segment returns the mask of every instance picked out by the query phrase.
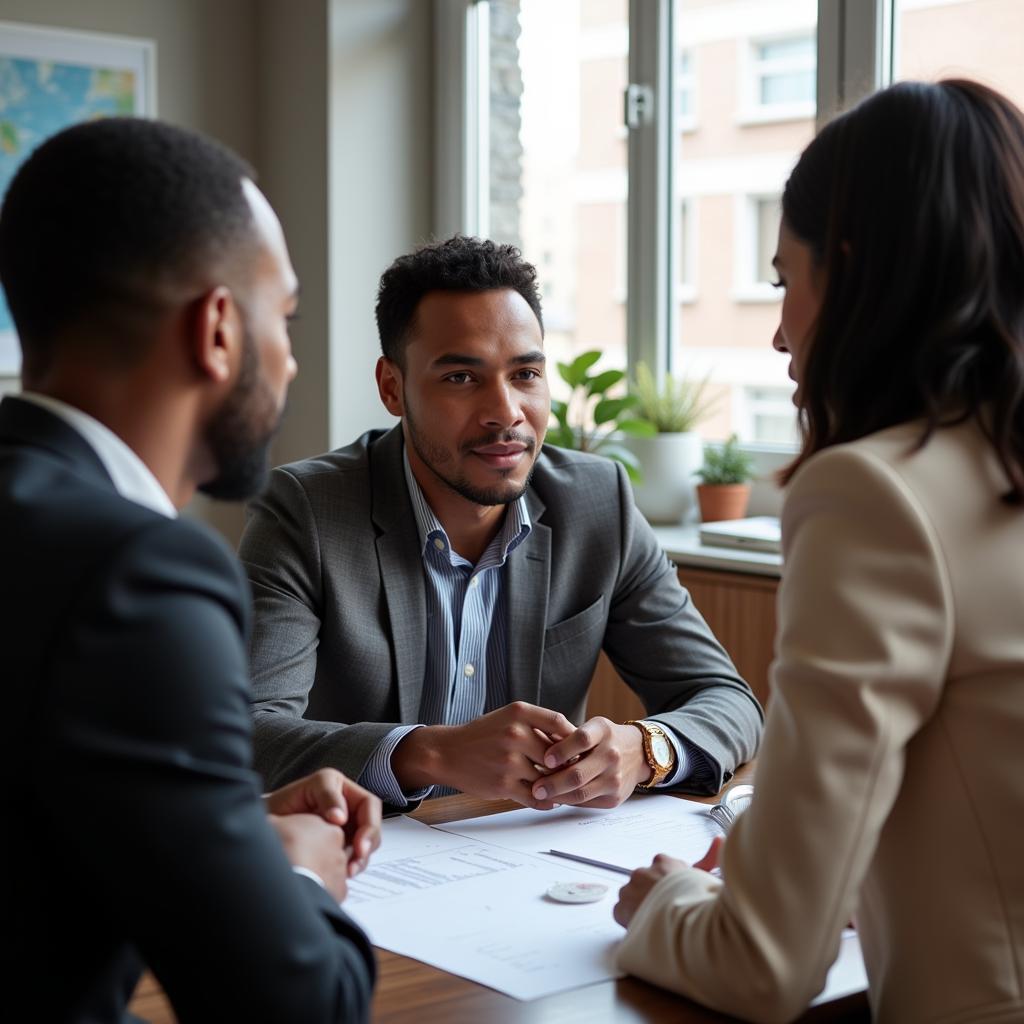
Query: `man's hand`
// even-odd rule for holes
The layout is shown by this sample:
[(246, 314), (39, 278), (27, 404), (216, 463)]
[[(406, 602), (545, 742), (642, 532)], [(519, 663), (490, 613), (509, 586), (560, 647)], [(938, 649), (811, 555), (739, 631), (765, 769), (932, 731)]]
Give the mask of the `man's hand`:
[(382, 808), (380, 799), (333, 769), (323, 769), (263, 796), (268, 814), (282, 816), (297, 814), (315, 814), (344, 831), (346, 845), (349, 855), (348, 869), (350, 877), (365, 869), (371, 854), (380, 844)]
[(639, 729), (632, 725), (620, 725), (601, 717), (594, 717), (570, 733), (547, 749), (540, 764), (544, 765), (550, 774), (533, 785), (532, 792), (534, 800), (566, 804), (607, 808), (616, 807), (630, 795), (638, 784), (646, 783), (652, 775), (644, 754), (643, 738)]
[[(620, 890), (618, 902), (613, 910), (614, 919), (623, 927), (627, 927), (635, 915), (641, 904), (658, 881), (670, 874), (689, 867), (687, 863), (659, 853), (654, 859), (651, 866), (634, 871), (629, 882)], [(718, 866), (720, 851), (723, 841), (722, 837), (715, 837), (705, 856), (695, 863), (693, 867), (709, 872)]]
[(268, 820), (277, 833), (286, 855), (293, 866), (306, 868), (320, 877), (328, 891), (340, 902), (346, 897), (349, 859), (343, 831), (337, 826), (329, 823), (316, 814), (292, 813), (281, 816), (270, 814)]
[(545, 775), (544, 760), (552, 736), (567, 736), (575, 730), (573, 724), (561, 714), (523, 702), (514, 702), (461, 726), (435, 726), (416, 729), (405, 736), (392, 755), (392, 768), (403, 789), (417, 789), (436, 784), (450, 786), (471, 795), (487, 798), (511, 799), (535, 809), (550, 809), (555, 805), (551, 799), (536, 799), (530, 789), (537, 780)]

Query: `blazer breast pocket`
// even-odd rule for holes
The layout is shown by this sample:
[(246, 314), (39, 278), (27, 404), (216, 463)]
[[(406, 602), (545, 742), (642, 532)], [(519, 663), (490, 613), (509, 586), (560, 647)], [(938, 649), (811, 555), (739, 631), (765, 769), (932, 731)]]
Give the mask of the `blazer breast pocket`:
[(575, 639), (582, 641), (586, 635), (600, 628), (602, 637), (605, 620), (605, 602), (604, 595), (600, 595), (596, 601), (582, 611), (564, 620), (549, 627), (545, 631), (544, 649), (546, 655), (557, 647)]

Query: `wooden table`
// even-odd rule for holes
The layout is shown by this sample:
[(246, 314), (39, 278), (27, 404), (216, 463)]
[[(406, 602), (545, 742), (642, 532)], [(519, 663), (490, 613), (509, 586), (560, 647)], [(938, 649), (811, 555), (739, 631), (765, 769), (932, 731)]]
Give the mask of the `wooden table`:
[[(524, 1003), (456, 975), (384, 950), (378, 950), (379, 976), (373, 1007), (373, 1020), (379, 1024), (480, 1024), (591, 1024), (671, 1021), (675, 1024), (709, 1024), (734, 1020), (633, 978), (605, 982)], [(512, 809), (519, 806), (509, 801), (495, 801), (466, 796), (456, 796), (426, 802), (411, 816), (428, 824), (438, 824)], [(140, 983), (131, 1005), (131, 1011), (155, 1024), (175, 1024), (175, 1017), (155, 981), (147, 974)], [(863, 993), (816, 1008), (800, 1019), (805, 1022), (838, 1022), (863, 1024), (871, 1019)], [(736, 781), (749, 780), (753, 770), (747, 765), (737, 773)], [(714, 803), (718, 798), (704, 798), (703, 802)]]

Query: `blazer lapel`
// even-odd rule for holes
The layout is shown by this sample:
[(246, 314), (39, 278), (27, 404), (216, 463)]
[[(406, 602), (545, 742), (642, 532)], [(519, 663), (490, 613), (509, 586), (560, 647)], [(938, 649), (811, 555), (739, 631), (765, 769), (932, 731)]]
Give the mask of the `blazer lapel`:
[(376, 442), (369, 452), (372, 493), (372, 517), (379, 532), (376, 538), (378, 561), (387, 607), (396, 669), (400, 716), (404, 724), (418, 721), (425, 672), (426, 650), (426, 607), (422, 555), (419, 545), (419, 535), (403, 472), (401, 427), (396, 426)]
[(510, 702), (519, 700), (538, 705), (539, 700), (550, 577), (551, 529), (539, 521), (545, 506), (531, 489), (528, 493), (528, 505), (532, 526), (530, 535), (519, 548), (512, 552), (505, 566), (506, 576), (508, 619), (508, 693)]

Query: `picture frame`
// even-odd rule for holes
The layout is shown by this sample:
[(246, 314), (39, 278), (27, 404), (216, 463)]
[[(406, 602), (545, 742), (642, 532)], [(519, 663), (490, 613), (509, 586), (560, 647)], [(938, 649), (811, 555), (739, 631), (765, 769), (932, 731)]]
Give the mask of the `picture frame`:
[[(19, 166), (40, 142), (65, 127), (97, 117), (124, 115), (150, 117), (156, 116), (156, 44), (154, 40), (0, 21), (0, 195), (2, 199)], [(5, 298), (0, 289), (0, 379), (17, 377), (20, 372), (20, 350)]]

